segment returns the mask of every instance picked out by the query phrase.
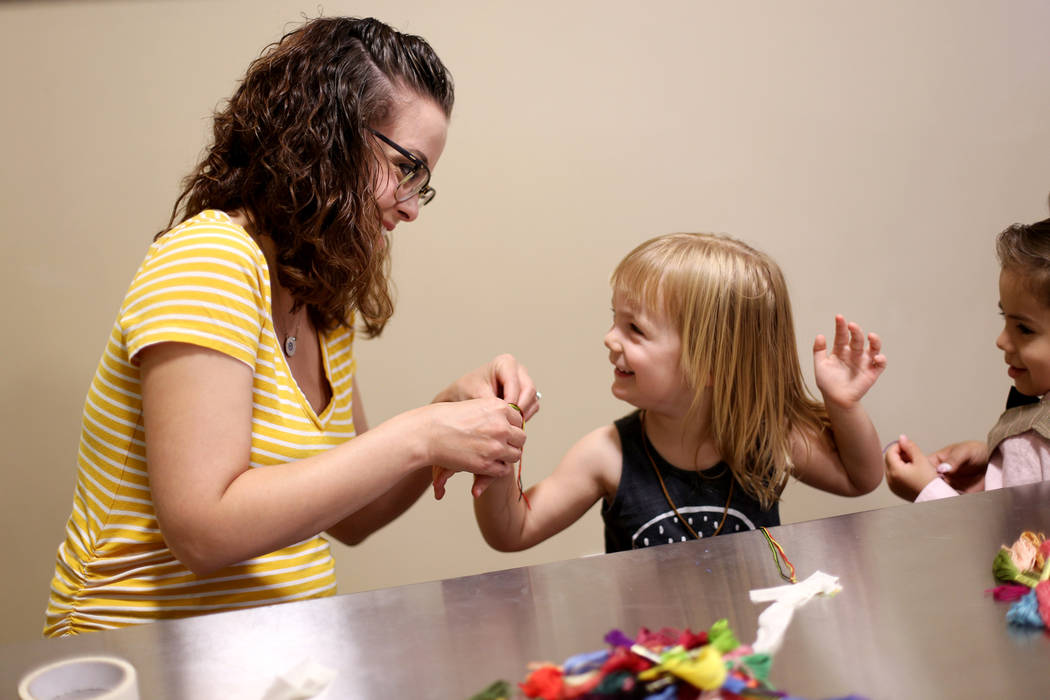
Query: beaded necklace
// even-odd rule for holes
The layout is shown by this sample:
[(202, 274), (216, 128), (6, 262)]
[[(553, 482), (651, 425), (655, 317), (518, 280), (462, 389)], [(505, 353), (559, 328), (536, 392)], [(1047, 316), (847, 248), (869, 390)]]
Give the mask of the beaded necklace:
[[(648, 439), (645, 432), (645, 423), (646, 413), (643, 409), (641, 413), (641, 424), (643, 435), (643, 448), (657, 477), (666, 500), (678, 519), (695, 540), (701, 538), (680, 514), (666, 487), (660, 471), (653, 458), (648, 446)], [(729, 506), (733, 495), (735, 480), (731, 478), (728, 496), (724, 507), (721, 521), (712, 536), (717, 536), (723, 528), (727, 520)]]

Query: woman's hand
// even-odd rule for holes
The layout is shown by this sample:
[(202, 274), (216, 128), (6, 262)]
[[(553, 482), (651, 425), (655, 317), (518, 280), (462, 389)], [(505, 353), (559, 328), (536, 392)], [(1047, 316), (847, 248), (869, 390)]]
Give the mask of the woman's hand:
[(886, 358), (881, 353), (881, 339), (873, 333), (867, 335), (867, 350), (865, 346), (865, 337), (859, 325), (851, 322), (847, 323), (843, 316), (837, 315), (835, 319), (835, 334), (831, 353), (826, 352), (827, 344), (824, 335), (818, 335), (813, 345), (815, 377), (817, 385), (823, 395), (825, 404), (833, 404), (838, 407), (850, 408), (858, 404), (886, 367)]
[(539, 409), (539, 398), (534, 383), (525, 368), (510, 354), (501, 354), (488, 363), (466, 374), (447, 387), (435, 397), (434, 402), (455, 402), (480, 398), (495, 397), (514, 404), (520, 408), (525, 421), (529, 420)]
[(417, 410), (423, 423), (421, 429), (426, 437), (426, 458), (429, 463), (440, 465), (452, 471), (467, 471), (477, 474), (500, 477), (510, 473), (512, 465), (520, 460), (525, 439), (521, 414), (506, 402), (495, 398), (488, 398), (457, 402), (432, 404)]
[[(485, 365), (465, 375), (438, 394), (434, 401), (462, 401), (468, 399), (491, 397), (501, 398), (519, 407), (523, 422), (533, 417), (539, 410), (539, 395), (531, 378), (524, 367), (511, 355), (503, 353)], [(444, 496), (446, 483), (455, 471), (435, 464), (432, 470), (432, 476), (435, 499), (439, 500)], [(476, 473), (471, 491), (474, 497), (481, 496), (494, 477)]]
[(921, 491), (938, 476), (937, 470), (916, 444), (902, 434), (898, 441), (889, 447), (884, 456), (887, 483), (892, 492), (905, 499), (913, 502)]

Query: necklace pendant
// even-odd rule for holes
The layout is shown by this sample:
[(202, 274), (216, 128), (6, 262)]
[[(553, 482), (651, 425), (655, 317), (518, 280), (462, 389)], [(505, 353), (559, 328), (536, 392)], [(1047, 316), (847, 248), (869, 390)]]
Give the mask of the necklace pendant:
[(295, 355), (296, 349), (296, 344), (297, 338), (293, 335), (286, 337), (283, 348), (285, 355), (290, 358)]

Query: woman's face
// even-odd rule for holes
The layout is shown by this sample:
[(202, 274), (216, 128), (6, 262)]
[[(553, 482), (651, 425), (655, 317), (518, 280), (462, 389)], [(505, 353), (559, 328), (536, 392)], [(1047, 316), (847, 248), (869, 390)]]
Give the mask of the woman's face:
[[(440, 106), (430, 98), (422, 97), (411, 91), (402, 91), (396, 102), (396, 110), (393, 118), (386, 123), (372, 126), (375, 130), (421, 160), (433, 171), (445, 145), (448, 127), (448, 120)], [(420, 205), (418, 195), (402, 202), (397, 201), (396, 190), (406, 168), (412, 168), (412, 163), (394, 148), (377, 137), (374, 144), (380, 156), (380, 169), (378, 180), (376, 201), (381, 211), (384, 231), (390, 233), (400, 221), (413, 221), (418, 215)]]

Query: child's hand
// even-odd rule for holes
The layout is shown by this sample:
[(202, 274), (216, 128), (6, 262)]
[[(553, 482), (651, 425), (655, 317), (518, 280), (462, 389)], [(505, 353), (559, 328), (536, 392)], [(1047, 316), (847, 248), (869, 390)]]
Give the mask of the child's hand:
[(902, 434), (898, 441), (889, 447), (884, 456), (887, 483), (892, 492), (900, 497), (913, 502), (920, 492), (934, 479), (938, 477), (937, 470), (916, 444)]
[[(432, 466), (432, 477), (434, 494), (435, 500), (441, 500), (446, 492), (446, 482), (454, 473), (453, 471), (443, 467), (437, 466)], [(470, 492), (475, 498), (480, 496), (488, 487), (494, 479), (493, 476), (474, 474), (474, 483)]]
[(956, 490), (965, 493), (983, 490), (989, 455), (986, 443), (972, 440), (950, 444), (930, 455), (931, 462), (936, 465), (941, 476)]
[(445, 484), (454, 473), (452, 470), (435, 465), (432, 468), (432, 482), (435, 500), (441, 500), (445, 494), (446, 490)]
[(855, 323), (847, 323), (841, 314), (835, 317), (835, 333), (833, 346), (830, 353), (826, 352), (827, 346), (824, 335), (817, 335), (813, 346), (816, 383), (824, 398), (825, 404), (831, 403), (843, 408), (850, 408), (856, 405), (875, 382), (886, 366), (886, 357), (880, 353), (881, 341), (874, 332), (867, 336), (868, 347), (865, 351), (865, 337), (861, 328)]

